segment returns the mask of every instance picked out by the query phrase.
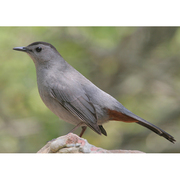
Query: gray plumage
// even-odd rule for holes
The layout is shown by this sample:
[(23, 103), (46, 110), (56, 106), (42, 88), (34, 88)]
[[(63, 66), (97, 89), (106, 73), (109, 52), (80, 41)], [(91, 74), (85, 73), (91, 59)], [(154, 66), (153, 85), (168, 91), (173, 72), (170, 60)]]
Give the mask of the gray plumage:
[[(87, 79), (70, 65), (66, 62), (58, 52), (55, 47), (48, 43), (42, 42), (36, 42), (31, 44), (26, 47), (17, 47), (13, 50), (25, 51), (32, 59), (36, 67), (38, 89), (41, 97), (43, 101), (49, 109), (61, 119), (78, 127), (80, 126), (84, 127), (88, 126), (97, 133), (107, 135), (105, 130), (102, 125), (102, 124), (111, 120), (121, 121), (128, 122), (135, 122), (147, 128), (164, 137), (173, 143), (175, 140), (173, 137), (161, 129), (136, 115), (127, 109), (119, 102), (114, 98), (100, 89)], [(81, 133), (83, 134), (86, 129)]]

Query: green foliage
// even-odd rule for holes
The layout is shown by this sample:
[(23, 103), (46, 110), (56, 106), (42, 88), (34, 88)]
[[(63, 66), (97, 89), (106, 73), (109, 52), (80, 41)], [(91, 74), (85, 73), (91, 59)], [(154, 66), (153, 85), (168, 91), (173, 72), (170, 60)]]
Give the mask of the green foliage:
[[(89, 129), (86, 132), (84, 136), (90, 143), (103, 148), (110, 149), (135, 149), (147, 152), (179, 152), (180, 146), (178, 140), (179, 136), (180, 116), (179, 110), (180, 74), (179, 68), (180, 66), (179, 54), (180, 42), (180, 28), (158, 28), (116, 27), (0, 27), (0, 57), (1, 61), (0, 70), (0, 152), (37, 152), (47, 141), (67, 133), (74, 127), (59, 119), (45, 106), (39, 96), (36, 81), (36, 74), (34, 65), (31, 59), (26, 54), (18, 52), (12, 50), (13, 47), (24, 46), (36, 41), (44, 41), (53, 44), (63, 57), (69, 63), (99, 87), (112, 95), (120, 101), (123, 105), (136, 114), (162, 128), (171, 134), (177, 139), (177, 143), (174, 145), (146, 129), (134, 123), (130, 124), (114, 122), (110, 122), (104, 126), (108, 133), (108, 137), (98, 135)], [(80, 132), (80, 129), (75, 132)]]

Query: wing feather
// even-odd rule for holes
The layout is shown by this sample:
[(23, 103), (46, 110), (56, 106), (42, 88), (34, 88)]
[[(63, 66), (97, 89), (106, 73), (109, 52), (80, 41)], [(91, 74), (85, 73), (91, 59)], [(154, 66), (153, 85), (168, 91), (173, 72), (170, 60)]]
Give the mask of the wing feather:
[(89, 127), (99, 134), (101, 134), (101, 131), (98, 125), (97, 124), (97, 120), (96, 111), (93, 105), (90, 101), (88, 97), (85, 93), (86, 92), (79, 91), (76, 89), (72, 89), (58, 88), (58, 86), (54, 87), (56, 88), (51, 89), (51, 93), (52, 97), (58, 101), (64, 108), (82, 121)]

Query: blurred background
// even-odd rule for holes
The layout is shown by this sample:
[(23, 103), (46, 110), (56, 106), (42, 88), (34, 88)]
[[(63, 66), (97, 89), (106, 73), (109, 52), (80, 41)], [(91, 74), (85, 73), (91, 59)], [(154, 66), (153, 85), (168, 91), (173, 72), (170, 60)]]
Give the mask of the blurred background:
[[(34, 63), (27, 54), (21, 52), (13, 51), (12, 47), (25, 46), (36, 41), (43, 41), (48, 42), (55, 46), (65, 60), (100, 88), (110, 94), (122, 103), (128, 109), (139, 116), (156, 125), (175, 137), (177, 142), (173, 144), (145, 128), (135, 123), (111, 122), (103, 125), (109, 136), (100, 136), (88, 128), (83, 136), (90, 144), (107, 149), (117, 149), (138, 150), (146, 152), (165, 152), (171, 153), (180, 152), (180, 109), (180, 69), (180, 27), (0, 27), (0, 134), (0, 152), (7, 153), (7, 152), (14, 153), (36, 152), (50, 140), (66, 134), (75, 126), (66, 123), (53, 114), (43, 103), (39, 96), (36, 81), (36, 75)], [(81, 128), (75, 131), (79, 136)]]

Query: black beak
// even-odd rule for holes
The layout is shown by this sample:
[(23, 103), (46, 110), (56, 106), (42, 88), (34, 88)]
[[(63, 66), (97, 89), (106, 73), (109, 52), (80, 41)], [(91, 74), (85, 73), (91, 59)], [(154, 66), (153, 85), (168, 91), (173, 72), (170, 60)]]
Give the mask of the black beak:
[(20, 51), (27, 52), (27, 48), (25, 47), (16, 47), (12, 49), (15, 50)]

